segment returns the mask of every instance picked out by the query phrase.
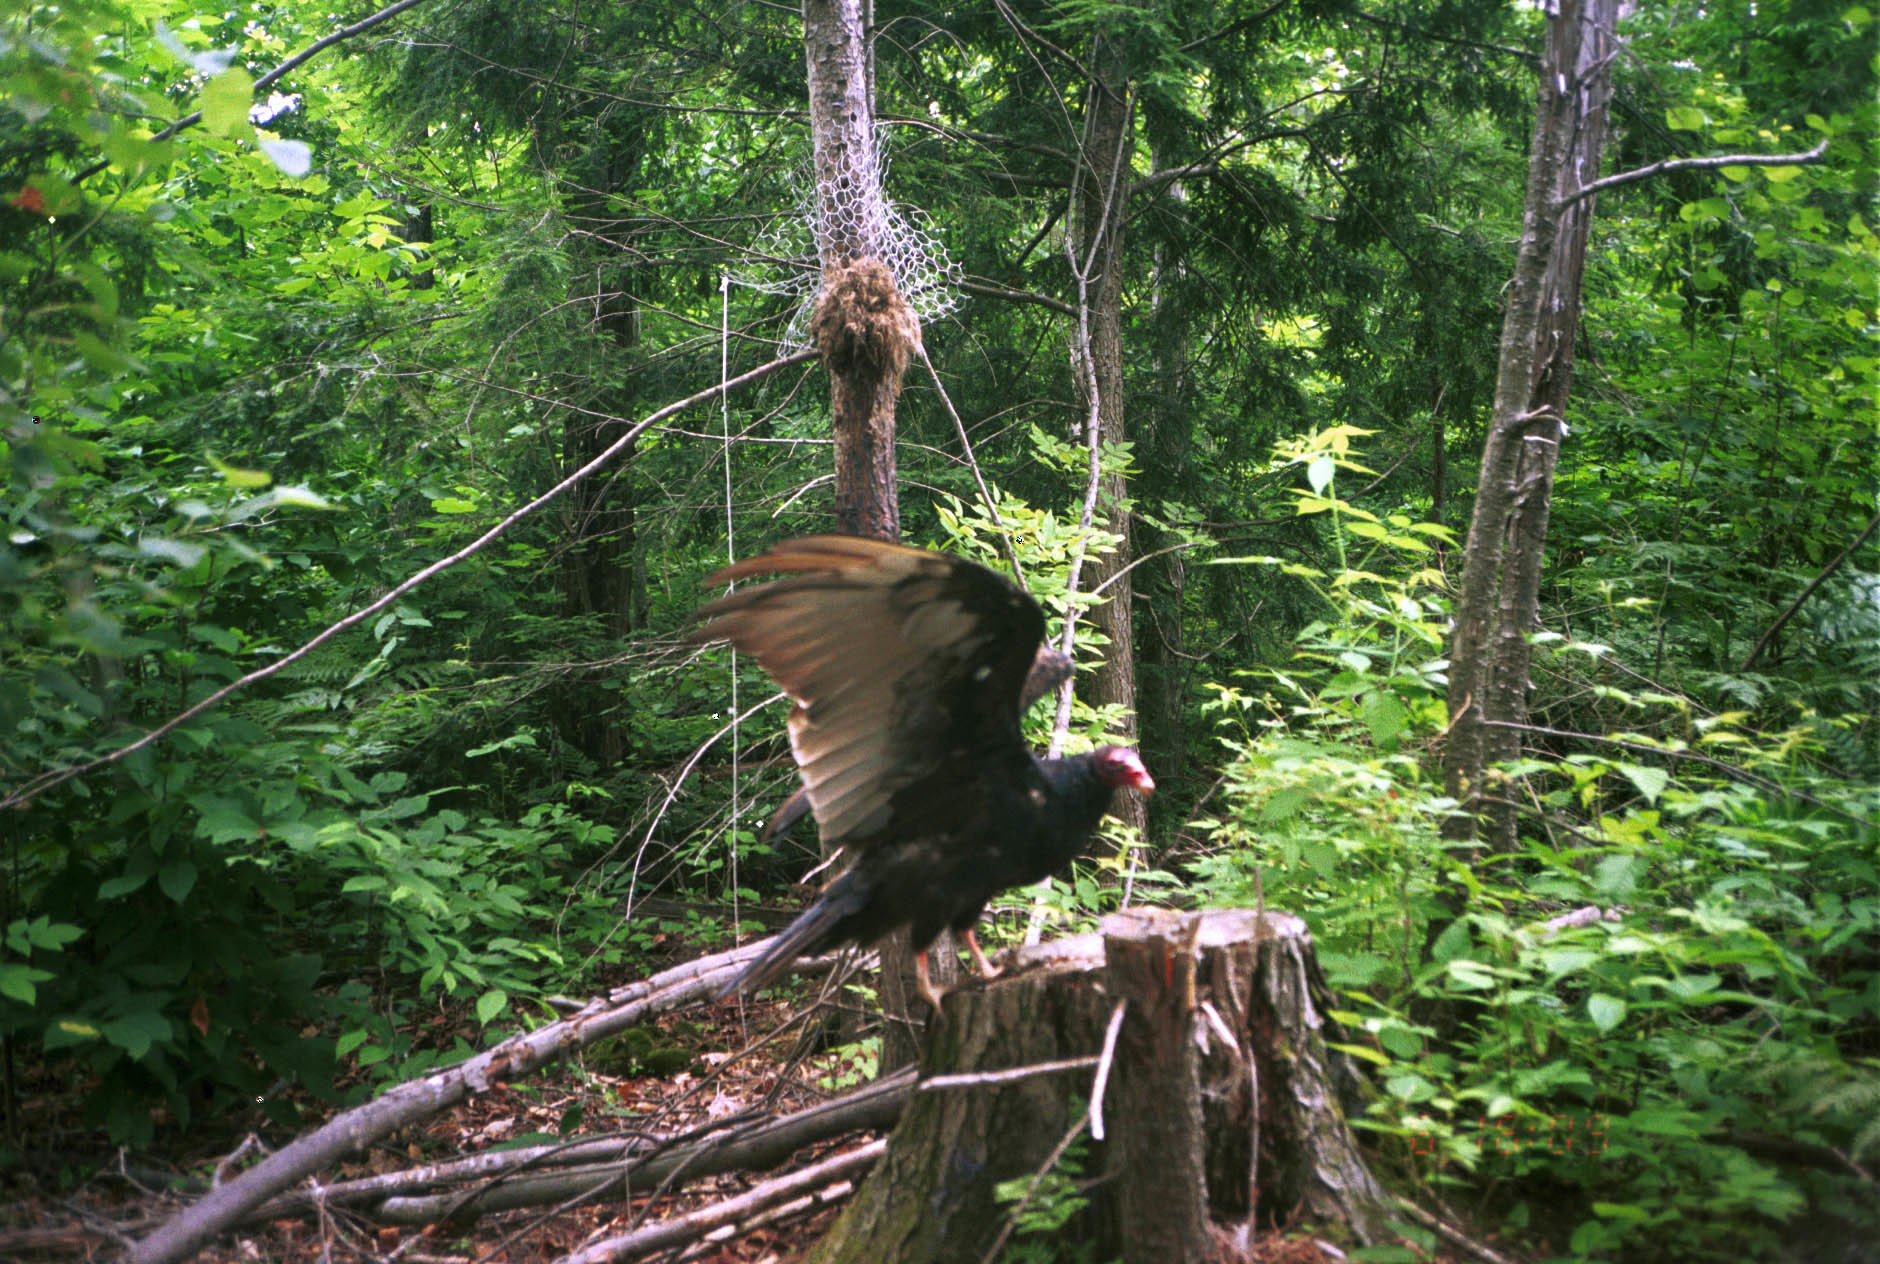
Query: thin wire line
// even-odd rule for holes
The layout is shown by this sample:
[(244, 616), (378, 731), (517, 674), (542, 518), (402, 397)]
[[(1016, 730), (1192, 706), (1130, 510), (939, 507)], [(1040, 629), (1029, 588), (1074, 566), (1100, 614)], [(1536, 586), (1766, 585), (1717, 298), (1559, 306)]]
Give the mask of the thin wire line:
[[(733, 646), (728, 656), (730, 677), (731, 743), (731, 817), (727, 837), (730, 853), (728, 858), (734, 926), (741, 922), (738, 830), (741, 822), (740, 785), (740, 736), (737, 655)], [(733, 510), (732, 448), (728, 399), (720, 399), (723, 437), (724, 483), (728, 564), (736, 561)], [(728, 300), (731, 281), (728, 272), (721, 275), (721, 383), (728, 379), (728, 357), (729, 335)]]

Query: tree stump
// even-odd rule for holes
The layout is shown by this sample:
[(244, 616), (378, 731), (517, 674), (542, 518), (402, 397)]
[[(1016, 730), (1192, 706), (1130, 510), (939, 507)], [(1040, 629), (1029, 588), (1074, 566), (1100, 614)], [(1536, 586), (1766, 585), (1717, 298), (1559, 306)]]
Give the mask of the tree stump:
[(1112, 1012), (1121, 1003), (1122, 1019), (1100, 1108), (1104, 1140), (1089, 1139), (1083, 1172), (1102, 1175), (1065, 1235), (1092, 1245), (1099, 1260), (1121, 1254), (1128, 1263), (1227, 1258), (1255, 1227), (1289, 1223), (1301, 1212), (1365, 1245), (1385, 1238), (1386, 1196), (1367, 1170), (1347, 1125), (1346, 1112), (1357, 1107), (1358, 1081), (1345, 1060), (1326, 1048), (1319, 976), (1304, 922), (1290, 915), (1225, 909), (1186, 915), (1163, 910), (1132, 910), (1105, 919), (1100, 933), (1017, 951), (1002, 977), (962, 987), (947, 996), (944, 1020), (929, 1025), (923, 1051), (921, 1078), (989, 1073), (1067, 1059), (1073, 1067), (1019, 1079), (917, 1089), (882, 1159), (809, 1259), (816, 1264), (979, 1262), (1000, 1237), (1010, 1210), (994, 1198), (997, 1183), (1038, 1173), (1087, 1109)]

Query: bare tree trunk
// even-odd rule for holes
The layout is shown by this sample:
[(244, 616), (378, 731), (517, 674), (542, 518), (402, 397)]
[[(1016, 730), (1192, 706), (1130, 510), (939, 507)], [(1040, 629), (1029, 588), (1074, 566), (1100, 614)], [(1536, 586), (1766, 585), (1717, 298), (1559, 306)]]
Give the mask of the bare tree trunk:
[[(1186, 557), (1177, 532), (1153, 531), (1138, 518), (1135, 545), (1137, 554), (1161, 552), (1137, 567), (1144, 584), (1142, 639), (1137, 660), (1137, 710), (1144, 748), (1153, 750), (1157, 767), (1186, 768), (1186, 702), (1189, 671), (1185, 647)], [(1151, 335), (1154, 393), (1149, 402), (1149, 432), (1138, 448), (1147, 450), (1141, 481), (1157, 495), (1178, 503), (1188, 501), (1194, 425), (1190, 360), (1192, 326), (1188, 306), (1179, 295), (1187, 268), (1180, 250), (1158, 245), (1150, 299), (1152, 307)], [(1187, 202), (1185, 186), (1176, 181), (1162, 195), (1178, 208)]]
[(1495, 399), (1466, 547), (1451, 650), (1450, 729), (1444, 759), (1447, 788), (1465, 809), (1446, 826), (1446, 834), (1507, 850), (1515, 845), (1516, 806), (1512, 791), (1499, 783), (1493, 766), (1519, 754), (1516, 725), (1526, 720), (1532, 633), (1538, 626), (1538, 591), (1555, 468), (1564, 436), (1592, 198), (1570, 200), (1579, 187), (1597, 177), (1603, 146), (1618, 0), (1559, 0), (1543, 54), (1523, 227), (1501, 340)]
[[(805, 49), (818, 211), (816, 230), (824, 285), (812, 323), (812, 336), (830, 375), (835, 476), (833, 508), (838, 531), (896, 542), (900, 536), (895, 453), (895, 407), (906, 363), (920, 341), (919, 324), (881, 259), (886, 220), (872, 111), (872, 76), (867, 27), (871, 0), (804, 0)], [(912, 961), (905, 934), (896, 934), (881, 944), (881, 1004), (888, 1023), (880, 1064), (883, 1073), (912, 1059), (914, 1051), (908, 1020)], [(950, 936), (933, 945), (938, 983), (955, 978)]]
[[(1122, 250), (1124, 210), (1128, 195), (1132, 110), (1124, 51), (1113, 41), (1099, 36), (1093, 51), (1093, 75), (1079, 157), (1083, 167), (1076, 227), (1078, 258), (1090, 276), (1088, 352), (1092, 373), (1079, 381), (1095, 380), (1098, 439), (1108, 445), (1126, 440), (1122, 359)], [(1090, 590), (1102, 589), (1108, 599), (1089, 613), (1090, 623), (1110, 642), (1090, 678), (1094, 699), (1100, 705), (1114, 703), (1125, 708), (1124, 739), (1134, 745), (1138, 728), (1133, 613), (1133, 584), (1129, 574), (1131, 522), (1126, 479), (1120, 470), (1103, 471), (1096, 503), (1106, 526), (1123, 538), (1113, 553), (1091, 559)], [(1146, 807), (1138, 796), (1127, 796), (1117, 815), (1140, 830), (1146, 823)]]

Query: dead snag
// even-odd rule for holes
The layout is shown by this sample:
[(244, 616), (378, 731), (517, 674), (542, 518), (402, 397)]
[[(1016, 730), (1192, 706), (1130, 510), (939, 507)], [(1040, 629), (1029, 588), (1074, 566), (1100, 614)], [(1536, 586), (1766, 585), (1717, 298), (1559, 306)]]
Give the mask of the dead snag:
[[(1086, 1113), (1107, 1020), (1117, 999), (1143, 1012), (1126, 1016), (1106, 1100), (1095, 1104), (1106, 1121), (1105, 1140), (1088, 1140), (1082, 1171), (1103, 1176), (1059, 1239), (1089, 1241), (1099, 1257), (1207, 1259), (1192, 1243), (1220, 1239), (1216, 1226), (1275, 1226), (1303, 1213), (1367, 1245), (1386, 1238), (1386, 1196), (1366, 1169), (1346, 1122), (1356, 1081), (1342, 1059), (1329, 1050), (1309, 934), (1299, 919), (1283, 914), (1220, 910), (1190, 915), (1134, 913), (1106, 919), (1102, 933), (1022, 951), (1004, 977), (964, 987), (947, 998), (945, 1021), (929, 1029), (922, 1076), (963, 1075), (938, 1092), (915, 1092), (882, 1160), (810, 1258), (815, 1264), (950, 1261), (978, 1264), (1001, 1233), (1008, 1210), (993, 1194), (999, 1182), (1033, 1175)], [(1144, 1218), (1187, 1219), (1173, 1245), (1131, 1247), (1131, 1225)], [(1057, 1072), (1009, 1081), (986, 1073), (1051, 1061), (1073, 1063)]]

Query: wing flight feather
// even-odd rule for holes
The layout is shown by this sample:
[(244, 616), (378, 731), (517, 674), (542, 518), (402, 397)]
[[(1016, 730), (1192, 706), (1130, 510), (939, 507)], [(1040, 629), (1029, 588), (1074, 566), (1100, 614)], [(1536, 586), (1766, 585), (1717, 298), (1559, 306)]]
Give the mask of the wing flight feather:
[(784, 576), (766, 584), (738, 589), (702, 607), (695, 639), (725, 639), (754, 657), (796, 703), (789, 720), (790, 742), (824, 838), (834, 844), (866, 849), (899, 833), (931, 832), (932, 821), (895, 822), (895, 802), (930, 806), (950, 802), (943, 779), (962, 774), (955, 764), (990, 756), (1021, 766), (1027, 758), (1018, 724), (1020, 696), (1044, 632), (1043, 614), (1031, 599), (1003, 577), (968, 561), (895, 544), (846, 536), (812, 536), (786, 542), (720, 570), (707, 582), (720, 583), (763, 575)]

